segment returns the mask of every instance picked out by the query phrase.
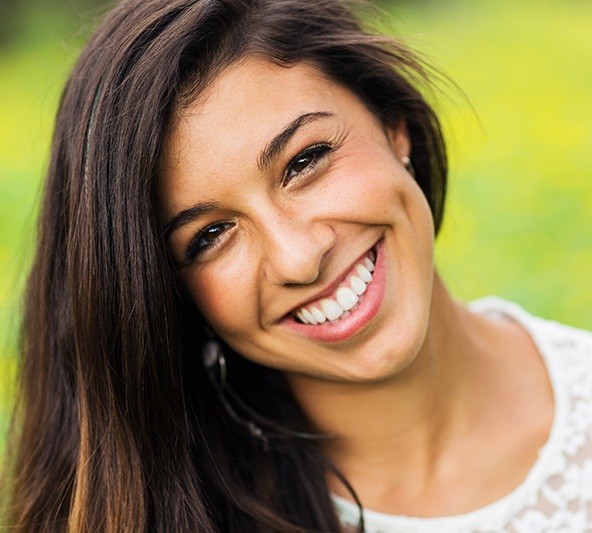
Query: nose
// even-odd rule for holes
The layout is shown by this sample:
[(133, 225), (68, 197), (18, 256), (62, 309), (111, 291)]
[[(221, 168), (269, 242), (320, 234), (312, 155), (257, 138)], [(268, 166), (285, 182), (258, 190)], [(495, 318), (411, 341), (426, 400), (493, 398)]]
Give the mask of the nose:
[(299, 284), (309, 284), (314, 282), (318, 277), (322, 269), (324, 259), (335, 244), (335, 233), (330, 225), (321, 221), (307, 220), (299, 216), (279, 212), (267, 218), (265, 226), (265, 239), (263, 263), (266, 279), (271, 283), (276, 285)]

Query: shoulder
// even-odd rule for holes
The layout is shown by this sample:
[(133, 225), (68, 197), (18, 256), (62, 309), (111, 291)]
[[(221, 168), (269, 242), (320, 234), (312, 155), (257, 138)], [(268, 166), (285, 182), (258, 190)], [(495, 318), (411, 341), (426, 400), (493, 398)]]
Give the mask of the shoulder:
[(499, 298), (488, 297), (469, 304), (472, 309), (479, 313), (502, 313), (520, 324), (531, 337), (545, 363), (555, 398), (555, 415), (554, 432), (565, 436), (568, 440), (572, 437), (582, 444), (581, 452), (590, 462), (588, 466), (592, 469), (592, 332), (587, 331), (532, 315), (518, 305)]
[[(488, 297), (469, 304), (471, 308), (478, 313), (502, 313), (520, 324), (532, 338), (546, 366), (555, 398), (555, 417), (551, 440), (559, 445), (567, 462), (573, 464), (578, 463), (588, 473), (592, 474), (592, 332), (587, 331), (531, 315), (518, 305), (499, 298)], [(589, 486), (592, 493), (592, 485), (586, 482)]]
[(586, 366), (592, 366), (592, 332), (584, 330), (532, 315), (518, 304), (497, 297), (489, 296), (472, 302), (468, 305), (473, 311), (484, 314), (497, 313), (505, 315), (519, 323), (532, 337), (544, 357), (563, 358), (566, 364), (571, 362)]
[(528, 501), (522, 500), (522, 510), (515, 509), (509, 522), (515, 531), (592, 531), (592, 427), (592, 332), (587, 331), (532, 315), (518, 305), (498, 298), (489, 297), (469, 304), (473, 310), (480, 313), (501, 313), (516, 321), (529, 333), (544, 360), (552, 386), (554, 397), (554, 419), (547, 442), (539, 452), (539, 458), (522, 487), (529, 494)]

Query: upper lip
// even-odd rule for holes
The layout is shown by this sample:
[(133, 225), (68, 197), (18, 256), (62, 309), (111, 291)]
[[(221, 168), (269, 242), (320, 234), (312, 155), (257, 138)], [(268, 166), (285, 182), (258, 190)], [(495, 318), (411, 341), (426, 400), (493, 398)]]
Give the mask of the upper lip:
[(329, 296), (334, 293), (334, 292), (343, 281), (348, 273), (353, 269), (354, 265), (360, 261), (364, 257), (378, 244), (375, 243), (359, 256), (346, 268), (326, 287), (315, 295), (303, 301), (291, 309), (285, 316), (289, 316), (293, 313), (301, 308), (306, 306), (311, 303)]

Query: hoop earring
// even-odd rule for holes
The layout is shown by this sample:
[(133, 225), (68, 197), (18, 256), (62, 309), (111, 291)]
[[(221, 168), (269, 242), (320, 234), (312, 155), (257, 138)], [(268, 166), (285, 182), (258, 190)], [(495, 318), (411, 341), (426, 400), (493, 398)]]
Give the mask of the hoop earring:
[(217, 364), (219, 368), (219, 386), (223, 389), (226, 385), (226, 380), (227, 374), (225, 357), (220, 345), (217, 341), (210, 339), (205, 344), (202, 349), (202, 360), (204, 367), (208, 370), (210, 370)]
[[(267, 436), (260, 427), (251, 420), (246, 420), (239, 416), (226, 397), (229, 390), (227, 383), (227, 371), (226, 360), (220, 343), (214, 339), (210, 339), (204, 345), (202, 349), (202, 361), (212, 384), (217, 391), (221, 402), (225, 410), (233, 421), (247, 429), (252, 436), (261, 442), (265, 451), (269, 451), (269, 440)], [(217, 365), (218, 367), (219, 381), (215, 381), (213, 368)]]
[[(202, 349), (202, 361), (209, 379), (217, 392), (221, 403), (224, 409), (233, 421), (247, 430), (249, 434), (260, 442), (265, 452), (269, 451), (270, 439), (276, 439), (297, 438), (309, 440), (323, 440), (334, 437), (332, 434), (324, 433), (318, 434), (298, 431), (282, 427), (268, 420), (245, 403), (227, 383), (227, 363), (220, 343), (215, 338), (210, 338), (204, 345)], [(230, 402), (231, 399), (240, 409), (249, 415), (252, 419), (247, 419), (239, 415)], [(218, 380), (216, 380), (214, 367), (218, 365)], [(262, 426), (266, 427), (265, 431)]]
[(403, 156), (402, 158), (401, 156), (401, 161), (403, 164), (408, 173), (415, 179), (416, 175), (415, 176), (415, 171), (410, 159), (408, 156)]

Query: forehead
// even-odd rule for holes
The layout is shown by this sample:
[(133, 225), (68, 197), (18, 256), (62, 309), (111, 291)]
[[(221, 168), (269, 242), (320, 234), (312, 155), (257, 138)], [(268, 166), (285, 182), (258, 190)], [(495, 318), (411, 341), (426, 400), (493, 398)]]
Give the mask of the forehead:
[(182, 148), (182, 143), (177, 142), (190, 137), (196, 140), (200, 137), (212, 142), (237, 143), (241, 135), (247, 135), (253, 140), (265, 138), (276, 132), (277, 124), (288, 122), (300, 114), (308, 112), (313, 108), (329, 104), (335, 91), (339, 88), (337, 84), (327, 79), (320, 71), (310, 64), (304, 63), (289, 67), (281, 67), (265, 59), (257, 57), (250, 57), (234, 64), (222, 71), (199, 96), (197, 100), (180, 110), (174, 127), (169, 138), (169, 148)]
[(260, 126), (266, 118), (273, 120), (290, 119), (300, 111), (305, 112), (310, 105), (321, 104), (330, 100), (332, 95), (340, 86), (325, 76), (318, 68), (308, 63), (301, 63), (287, 67), (277, 65), (262, 57), (250, 56), (235, 63), (223, 70), (206, 88), (195, 101), (181, 109), (177, 129), (187, 127), (190, 118), (191, 127), (195, 127), (198, 116), (205, 132), (214, 133), (208, 126), (214, 125), (236, 126), (238, 119), (249, 119), (249, 115), (257, 115)]

